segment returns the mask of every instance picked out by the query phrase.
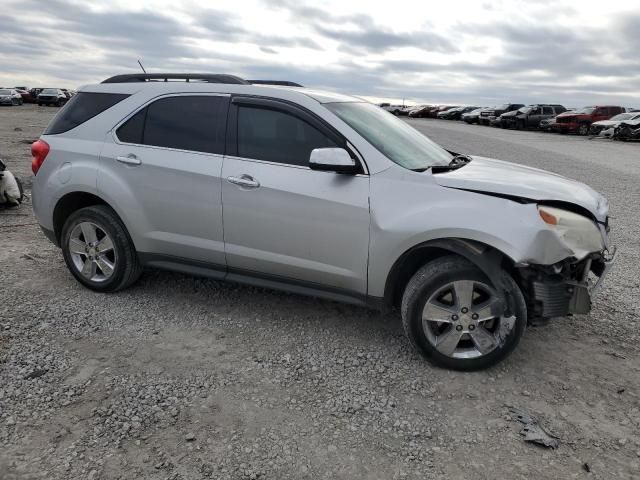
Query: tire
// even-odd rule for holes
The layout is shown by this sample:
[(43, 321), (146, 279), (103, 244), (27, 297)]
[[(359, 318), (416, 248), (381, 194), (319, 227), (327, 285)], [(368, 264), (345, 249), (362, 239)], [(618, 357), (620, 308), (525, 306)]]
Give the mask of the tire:
[[(469, 261), (459, 256), (446, 256), (432, 261), (418, 270), (409, 282), (403, 294), (401, 312), (405, 332), (415, 349), (433, 364), (453, 370), (470, 371), (484, 369), (496, 364), (504, 359), (514, 350), (523, 334), (527, 323), (527, 311), (525, 299), (514, 279), (504, 271), (500, 271), (501, 279), (512, 307), (513, 316), (508, 319), (496, 314), (498, 296), (493, 286), (484, 273)], [(433, 300), (443, 292), (448, 292), (449, 286), (471, 285), (471, 303), (467, 312), (460, 304), (458, 294), (442, 293), (442, 300)], [(434, 307), (437, 315), (454, 312), (445, 322), (423, 321), (423, 313), (428, 302)], [(475, 311), (482, 315), (496, 315), (488, 320), (471, 320), (470, 314)], [(449, 294), (452, 304), (443, 310), (439, 307)], [(454, 346), (454, 351), (444, 352), (448, 344)], [(441, 341), (448, 337), (453, 338), (455, 343)], [(493, 343), (487, 344), (487, 338), (492, 338)], [(439, 330), (437, 337), (433, 330)]]
[(38, 102), (38, 106), (42, 106), (43, 104), (40, 102)]
[(590, 124), (586, 123), (581, 123), (578, 127), (577, 134), (583, 136), (584, 136), (588, 135), (590, 128)]
[[(139, 278), (142, 272), (142, 267), (132, 241), (125, 227), (117, 215), (111, 208), (104, 205), (98, 205), (82, 208), (71, 214), (64, 224), (61, 237), (61, 243), (64, 259), (67, 266), (76, 279), (83, 285), (92, 290), (100, 292), (114, 292), (129, 287)], [(104, 266), (110, 264), (113, 270), (109, 273)], [(86, 273), (82, 274), (82, 265), (86, 266)], [(86, 247), (84, 254), (77, 252), (82, 251), (82, 247)], [(87, 243), (94, 244), (93, 248), (89, 248)], [(109, 248), (109, 242), (104, 241), (106, 237), (113, 248)], [(104, 250), (99, 249), (101, 244)]]

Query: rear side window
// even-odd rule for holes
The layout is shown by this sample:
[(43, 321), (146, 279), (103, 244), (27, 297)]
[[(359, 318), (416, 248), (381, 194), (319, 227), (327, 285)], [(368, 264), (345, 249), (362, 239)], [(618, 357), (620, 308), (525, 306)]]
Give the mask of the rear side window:
[(116, 133), (118, 138), (121, 142), (210, 153), (222, 154), (224, 150), (224, 143), (228, 97), (206, 96), (177, 96), (160, 99), (138, 112), (117, 129)]
[[(71, 98), (63, 109), (56, 116), (46, 129), (44, 134), (59, 134), (70, 130), (80, 125), (128, 97), (130, 95), (124, 94), (102, 93), (80, 92)], [(57, 95), (57, 91), (53, 91), (53, 95)], [(42, 92), (44, 94), (46, 90)]]
[(275, 110), (240, 106), (238, 110), (238, 156), (248, 158), (302, 166), (308, 166), (311, 151), (316, 148), (338, 147), (334, 141), (306, 122), (290, 114)]

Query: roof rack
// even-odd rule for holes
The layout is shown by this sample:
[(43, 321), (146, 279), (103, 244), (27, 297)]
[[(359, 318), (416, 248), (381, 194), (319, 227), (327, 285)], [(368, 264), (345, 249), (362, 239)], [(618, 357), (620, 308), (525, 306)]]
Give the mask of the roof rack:
[(295, 82), (280, 80), (247, 80), (249, 83), (259, 85), (272, 85), (285, 86), (298, 87), (302, 87), (304, 86)]
[(237, 76), (225, 74), (206, 74), (184, 73), (137, 73), (135, 74), (125, 74), (113, 76), (104, 80), (100, 83), (125, 83), (148, 82), (159, 82), (157, 81), (167, 82), (171, 80), (179, 80), (187, 82), (193, 81), (196, 82), (213, 83), (236, 84), (248, 84), (251, 83)]

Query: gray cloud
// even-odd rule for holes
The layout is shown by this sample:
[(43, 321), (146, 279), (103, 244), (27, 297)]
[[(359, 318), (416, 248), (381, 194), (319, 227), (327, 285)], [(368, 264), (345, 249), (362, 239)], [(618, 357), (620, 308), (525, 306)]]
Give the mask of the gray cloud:
[[(573, 10), (549, 0), (529, 7), (539, 13), (554, 7), (554, 19), (513, 21), (499, 16), (500, 6), (493, 3), (484, 3), (497, 17), (492, 23), (459, 22), (450, 26), (446, 35), (435, 31), (426, 23), (419, 31), (407, 31), (366, 14), (337, 15), (320, 7), (287, 0), (272, 0), (264, 5), (283, 22), (296, 24), (310, 33), (290, 36), (269, 34), (246, 27), (240, 14), (214, 9), (193, 9), (169, 16), (160, 9), (147, 8), (139, 11), (108, 9), (95, 10), (82, 3), (73, 3), (69, 0), (24, 0), (9, 4), (0, 20), (0, 29), (3, 33), (3, 63), (0, 75), (24, 75), (24, 82), (42, 75), (75, 85), (99, 81), (110, 75), (138, 70), (136, 60), (141, 57), (147, 69), (173, 71), (208, 71), (238, 74), (242, 76), (291, 80), (310, 86), (337, 90), (347, 93), (392, 98), (409, 98), (448, 103), (498, 103), (506, 100), (527, 103), (550, 101), (576, 105), (607, 101), (640, 106), (640, 60), (634, 51), (640, 40), (640, 14), (608, 18), (612, 24), (590, 25), (569, 28), (563, 23)], [(339, 56), (335, 62), (311, 67), (292, 63), (285, 54), (288, 49), (320, 52), (338, 50)], [(239, 54), (233, 49), (213, 51), (197, 43), (200, 39), (255, 46), (256, 55)], [(412, 47), (427, 53), (446, 53), (446, 62), (404, 60), (397, 52), (404, 47)], [(489, 53), (485, 40), (499, 43), (502, 52), (483, 62), (462, 60), (472, 44), (474, 52)]]

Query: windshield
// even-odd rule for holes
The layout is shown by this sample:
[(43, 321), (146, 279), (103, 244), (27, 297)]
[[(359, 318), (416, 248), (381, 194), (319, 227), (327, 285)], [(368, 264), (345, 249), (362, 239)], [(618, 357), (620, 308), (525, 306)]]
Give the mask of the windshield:
[(55, 89), (45, 89), (40, 93), (47, 94), (57, 94), (57, 90)]
[(532, 107), (523, 107), (519, 109), (518, 108), (518, 112), (526, 114), (529, 113), (532, 109)]
[(595, 109), (595, 107), (585, 107), (578, 109), (571, 113), (582, 114), (592, 114)]
[(12, 93), (11, 90), (7, 89), (0, 89), (0, 95), (10, 95)]
[(348, 102), (344, 103), (330, 103), (324, 105), (378, 150), (395, 163), (405, 168), (413, 170), (423, 170), (435, 165), (448, 165), (453, 157), (452, 155), (403, 121), (391, 115), (372, 104), (356, 102)]

